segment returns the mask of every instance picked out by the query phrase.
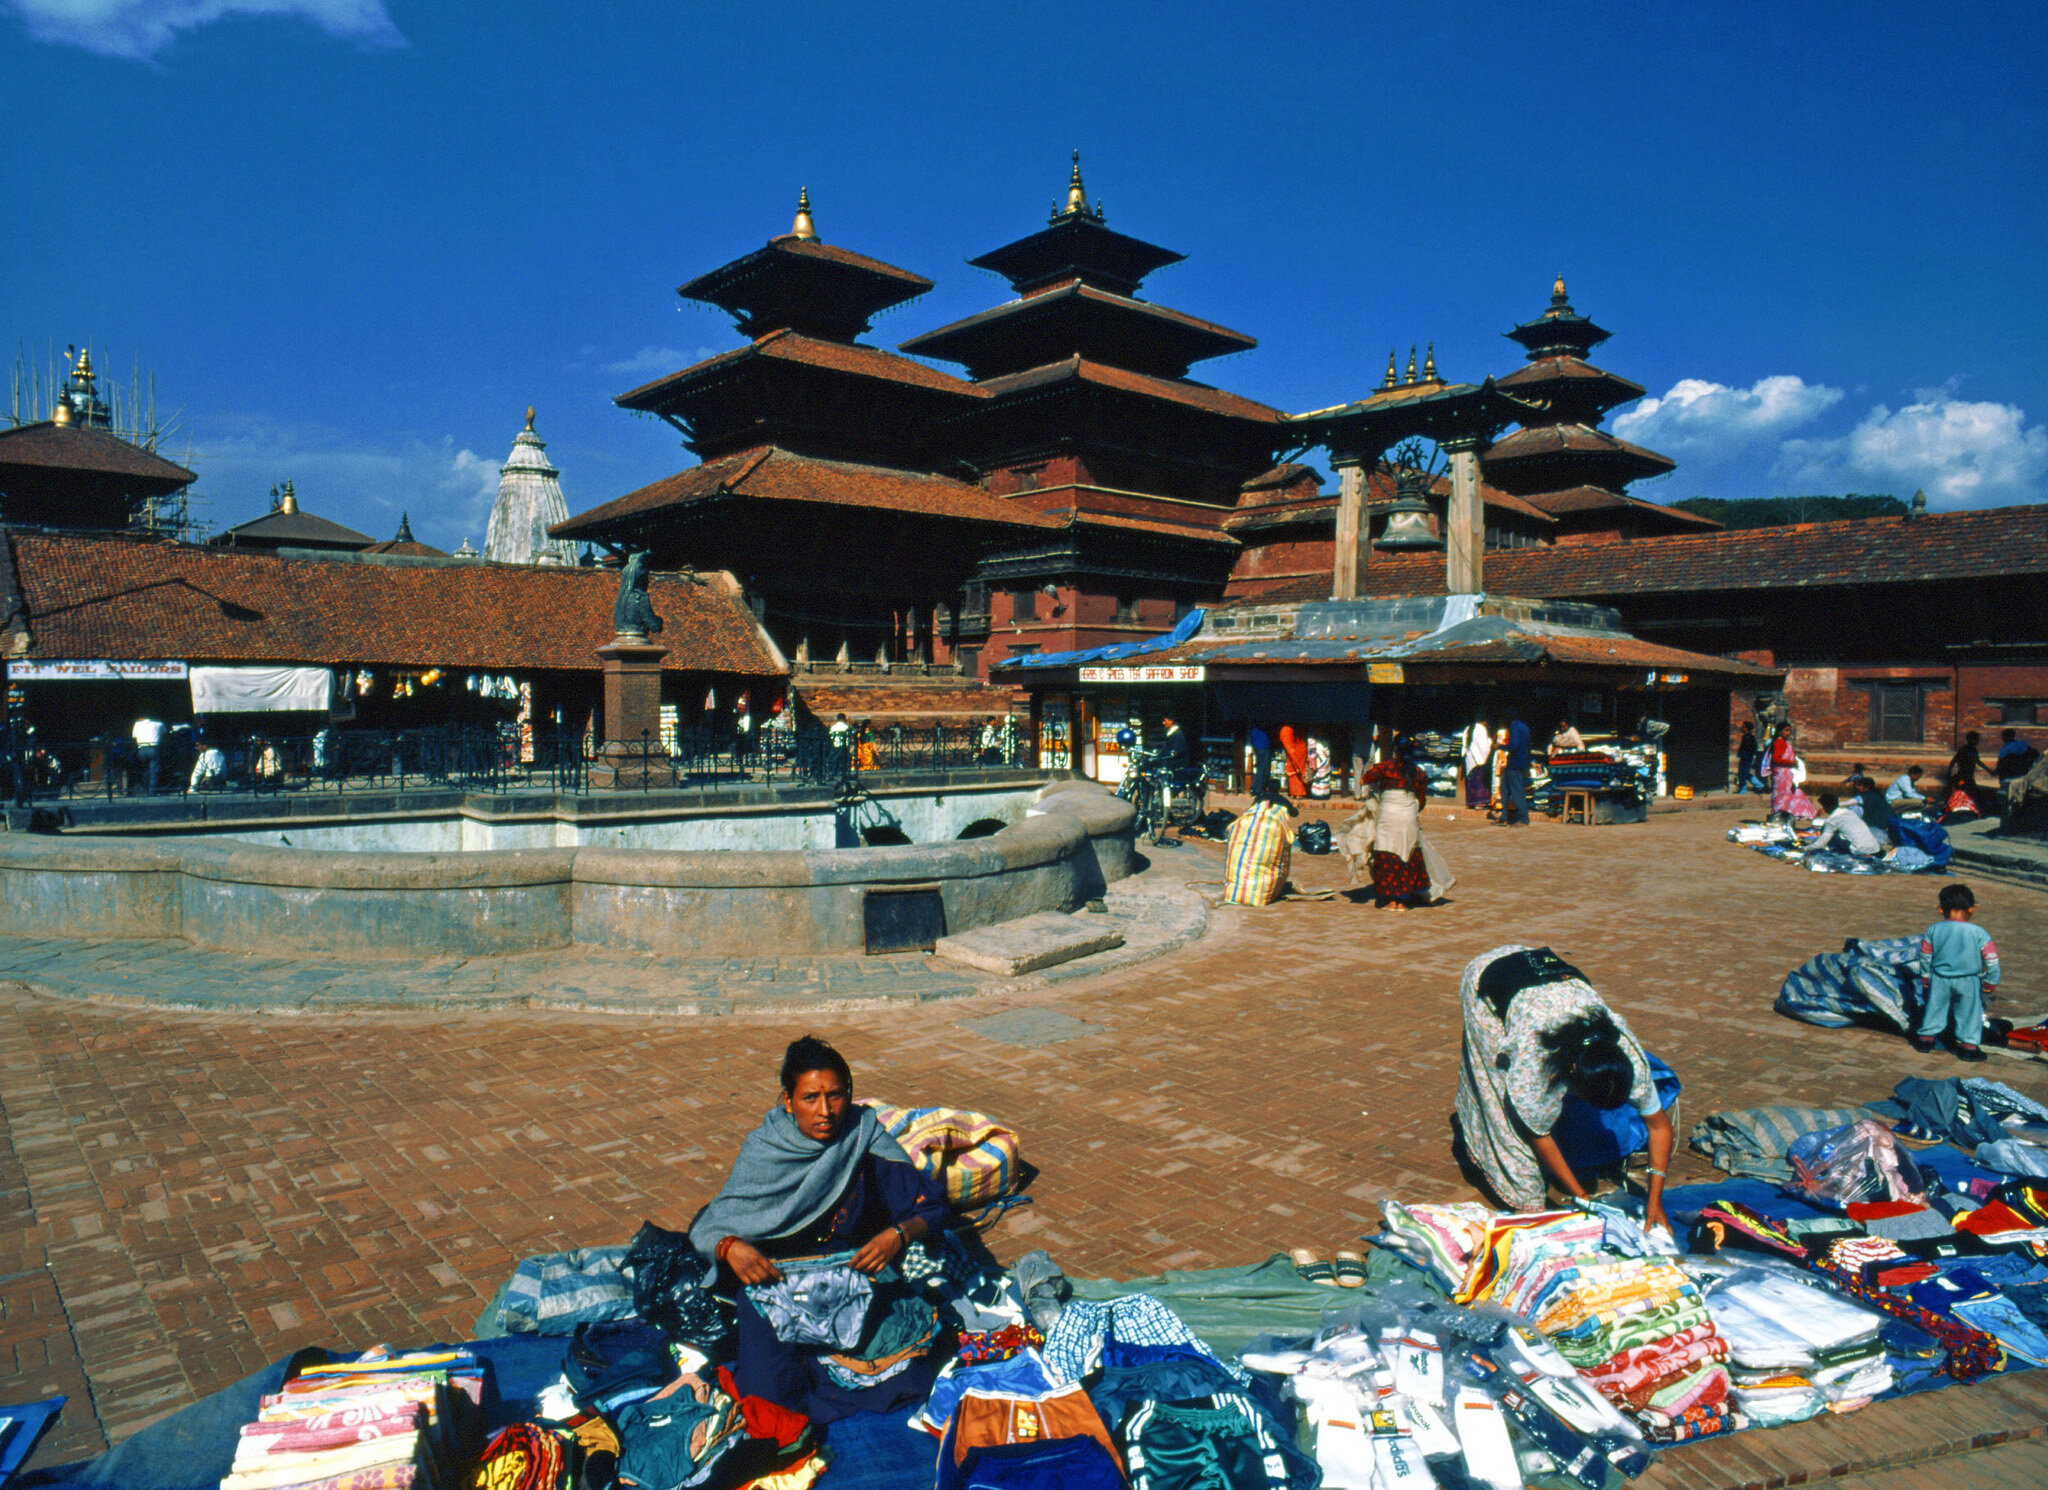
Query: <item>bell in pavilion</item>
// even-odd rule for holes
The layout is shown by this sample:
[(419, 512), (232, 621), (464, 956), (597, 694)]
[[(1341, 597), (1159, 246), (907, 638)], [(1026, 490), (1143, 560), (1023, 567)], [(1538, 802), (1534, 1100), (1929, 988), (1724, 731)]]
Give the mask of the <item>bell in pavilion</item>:
[(1431, 509), (1423, 494), (1423, 479), (1420, 472), (1404, 465), (1398, 473), (1395, 499), (1388, 508), (1385, 527), (1374, 546), (1382, 550), (1397, 551), (1440, 549), (1444, 548), (1444, 539), (1430, 529)]

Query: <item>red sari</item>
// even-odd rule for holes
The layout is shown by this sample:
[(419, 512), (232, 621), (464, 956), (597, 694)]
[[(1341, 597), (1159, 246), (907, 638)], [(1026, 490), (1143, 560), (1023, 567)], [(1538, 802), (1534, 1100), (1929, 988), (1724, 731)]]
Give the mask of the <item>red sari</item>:
[(1290, 798), (1302, 798), (1308, 796), (1308, 751), (1306, 739), (1294, 730), (1292, 726), (1283, 724), (1279, 730), (1279, 741), (1286, 764), (1286, 788)]

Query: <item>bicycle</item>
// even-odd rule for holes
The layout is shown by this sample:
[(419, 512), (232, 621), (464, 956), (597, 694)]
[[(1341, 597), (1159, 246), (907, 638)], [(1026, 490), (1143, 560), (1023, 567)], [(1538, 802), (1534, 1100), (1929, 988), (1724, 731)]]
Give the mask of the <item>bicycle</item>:
[(1134, 749), (1129, 752), (1127, 770), (1116, 795), (1132, 803), (1136, 814), (1135, 833), (1158, 846), (1167, 846), (1178, 842), (1167, 837), (1168, 829), (1187, 829), (1200, 822), (1205, 814), (1207, 785), (1205, 777), (1193, 768), (1166, 766), (1159, 755)]

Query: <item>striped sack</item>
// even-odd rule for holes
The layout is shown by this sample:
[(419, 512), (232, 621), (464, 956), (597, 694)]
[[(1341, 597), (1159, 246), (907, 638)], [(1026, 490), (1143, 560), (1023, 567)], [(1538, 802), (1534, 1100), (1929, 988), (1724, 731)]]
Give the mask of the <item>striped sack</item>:
[(1018, 1134), (979, 1112), (943, 1107), (904, 1108), (871, 1101), (878, 1122), (892, 1135), (924, 1172), (940, 1183), (947, 1202), (958, 1210), (981, 1206), (1013, 1192), (1020, 1178), (1021, 1142)]
[(1794, 1141), (1803, 1136), (1846, 1126), (1867, 1116), (1855, 1110), (1773, 1106), (1712, 1114), (1692, 1129), (1690, 1146), (1732, 1176), (1787, 1181), (1794, 1177), (1787, 1156)]
[(1286, 888), (1291, 861), (1287, 808), (1275, 803), (1256, 803), (1232, 824), (1226, 850), (1226, 902), (1260, 907), (1280, 899)]
[(504, 1292), (499, 1313), (499, 1328), (508, 1333), (571, 1334), (576, 1323), (628, 1319), (636, 1314), (632, 1283), (619, 1269), (629, 1249), (625, 1246), (603, 1246), (529, 1257), (519, 1263)]

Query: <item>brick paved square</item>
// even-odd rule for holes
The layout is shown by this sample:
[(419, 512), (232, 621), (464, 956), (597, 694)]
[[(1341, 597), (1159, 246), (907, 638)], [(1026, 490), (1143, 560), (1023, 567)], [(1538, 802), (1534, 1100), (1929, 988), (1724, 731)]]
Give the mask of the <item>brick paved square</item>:
[[(1401, 915), (1338, 898), (1218, 912), (1211, 935), (1185, 950), (1092, 982), (834, 1015), (763, 1013), (738, 980), (799, 979), (800, 969), (739, 965), (728, 990), (742, 1013), (722, 1018), (588, 1016), (519, 1008), (486, 1013), (185, 1014), (46, 996), (26, 947), (0, 947), (0, 1013), (0, 1392), (17, 1399), (64, 1390), (73, 1401), (35, 1462), (72, 1460), (302, 1344), (402, 1343), (460, 1334), (521, 1255), (627, 1239), (643, 1218), (679, 1227), (721, 1182), (740, 1141), (770, 1103), (782, 1045), (809, 1030), (834, 1038), (854, 1064), (858, 1094), (987, 1110), (1018, 1128), (1043, 1178), (994, 1238), (1000, 1256), (1044, 1245), (1076, 1276), (1118, 1276), (1245, 1263), (1297, 1244), (1333, 1249), (1375, 1225), (1379, 1199), (1466, 1196), (1447, 1144), (1459, 1043), (1456, 982), (1467, 959), (1508, 940), (1550, 945), (1583, 969), (1687, 1083), (1682, 1119), (1771, 1101), (1849, 1105), (1886, 1095), (1899, 1078), (1965, 1069), (1872, 1031), (1825, 1031), (1779, 1019), (1770, 1005), (1787, 970), (1850, 935), (1901, 935), (1931, 922), (1939, 878), (1815, 876), (1724, 842), (1735, 813), (1691, 811), (1632, 827), (1498, 829), (1436, 805), (1424, 820), (1460, 879), (1450, 903)], [(1829, 1457), (1819, 1441), (1938, 1437), (1916, 1412), (2040, 1427), (2045, 1394), (2013, 1395), (2016, 1379), (1881, 1411), (1748, 1439), (1745, 1452), (1796, 1469)], [(2015, 1018), (2048, 1011), (2048, 895), (1974, 883), (2008, 973), (1993, 1011)], [(1196, 844), (1155, 853), (1152, 875), (1220, 882), (1221, 848)], [(1987, 1072), (2048, 1100), (2048, 1064), (2000, 1059)], [(1294, 856), (1298, 883), (1345, 889), (1342, 860)], [(588, 987), (604, 970), (566, 958), (521, 975)], [(334, 969), (272, 963), (276, 983), (303, 989)], [(117, 978), (148, 950), (122, 946), (103, 960)], [(1713, 1173), (1682, 1154), (1676, 1184)], [(1655, 1473), (1680, 1484), (1681, 1452)]]

